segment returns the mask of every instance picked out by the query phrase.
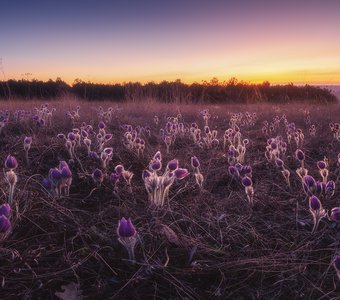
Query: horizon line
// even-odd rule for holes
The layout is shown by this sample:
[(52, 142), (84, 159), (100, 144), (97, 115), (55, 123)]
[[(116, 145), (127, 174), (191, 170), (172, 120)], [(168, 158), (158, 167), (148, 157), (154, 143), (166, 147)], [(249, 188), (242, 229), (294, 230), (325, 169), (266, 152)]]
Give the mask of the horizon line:
[(26, 81), (30, 82), (37, 81), (47, 82), (51, 80), (54, 81), (60, 80), (71, 86), (78, 80), (83, 83), (93, 84), (108, 85), (115, 85), (117, 84), (122, 85), (130, 83), (138, 83), (144, 85), (149, 83), (160, 84), (164, 82), (169, 82), (169, 83), (178, 81), (184, 84), (190, 85), (193, 84), (202, 84), (206, 82), (209, 83), (216, 78), (218, 80), (218, 84), (227, 83), (235, 78), (237, 84), (238, 83), (253, 85), (260, 85), (268, 82), (271, 85), (287, 85), (291, 84), (296, 85), (301, 85), (324, 86), (339, 86), (340, 82), (305, 82), (283, 81), (271, 81), (267, 79), (265, 80), (243, 80), (233, 76), (228, 79), (223, 80), (215, 76), (214, 76), (209, 79), (203, 79), (199, 81), (195, 80), (182, 80), (181, 78), (173, 79), (151, 80), (143, 80), (139, 81), (133, 80), (111, 81), (92, 80), (94, 81), (86, 80), (78, 77), (72, 80), (65, 80), (60, 76), (56, 76), (55, 80), (51, 78), (45, 79), (41, 79), (33, 77), (29, 79), (24, 77), (18, 78), (14, 78), (4, 79), (0, 80), (0, 82), (6, 82), (11, 80), (18, 81)]

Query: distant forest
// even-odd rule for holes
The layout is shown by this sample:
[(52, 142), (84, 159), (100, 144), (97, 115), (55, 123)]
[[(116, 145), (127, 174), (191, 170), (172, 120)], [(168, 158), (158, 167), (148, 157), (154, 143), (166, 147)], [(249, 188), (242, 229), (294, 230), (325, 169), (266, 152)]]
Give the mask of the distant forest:
[(230, 80), (221, 82), (216, 78), (200, 83), (185, 84), (179, 80), (170, 82), (166, 81), (158, 83), (151, 82), (144, 84), (137, 82), (131, 82), (119, 84), (100, 84), (88, 82), (76, 79), (71, 86), (58, 77), (55, 81), (51, 80), (46, 81), (32, 80), (14, 80), (0, 81), (0, 99), (54, 99), (71, 96), (90, 101), (99, 100), (130, 101), (141, 101), (150, 99), (166, 103), (195, 103), (199, 102), (220, 103), (248, 103), (267, 102), (274, 103), (307, 101), (318, 103), (329, 103), (338, 101), (335, 95), (328, 89), (310, 85), (298, 86), (292, 84), (282, 85), (272, 85), (267, 81), (260, 84), (252, 84), (232, 78)]

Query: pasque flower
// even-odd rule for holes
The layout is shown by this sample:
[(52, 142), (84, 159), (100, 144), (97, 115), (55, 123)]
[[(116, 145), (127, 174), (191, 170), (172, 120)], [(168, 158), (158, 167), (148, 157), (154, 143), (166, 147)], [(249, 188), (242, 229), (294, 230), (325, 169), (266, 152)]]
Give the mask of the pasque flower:
[(323, 208), (321, 203), (319, 199), (314, 195), (309, 198), (309, 203), (310, 211), (313, 217), (313, 221), (314, 225), (312, 230), (312, 234), (313, 233), (317, 230), (319, 223), (321, 219), (327, 216), (327, 212)]
[(129, 260), (134, 263), (135, 261), (135, 255), (134, 251), (137, 241), (137, 232), (130, 218), (126, 219), (123, 217), (119, 220), (117, 229), (118, 241), (124, 246), (127, 251), (129, 256)]
[(176, 180), (182, 180), (189, 175), (188, 169), (178, 168), (179, 164), (177, 159), (174, 159), (168, 162), (165, 172), (161, 175), (158, 174), (162, 167), (162, 163), (161, 161), (162, 157), (161, 152), (158, 151), (154, 156), (149, 165), (148, 170), (144, 170), (142, 176), (148, 195), (149, 199), (151, 203), (157, 206), (163, 206), (168, 196), (170, 188)]

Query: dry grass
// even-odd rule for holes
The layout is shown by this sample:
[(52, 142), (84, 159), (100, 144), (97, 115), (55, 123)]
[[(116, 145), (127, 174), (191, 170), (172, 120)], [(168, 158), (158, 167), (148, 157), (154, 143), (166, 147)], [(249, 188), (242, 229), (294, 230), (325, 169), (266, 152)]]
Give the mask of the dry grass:
[[(297, 163), (291, 158), (296, 148), (288, 149), (288, 166), (292, 171), (292, 189), (287, 188), (279, 173), (264, 157), (266, 139), (261, 132), (262, 121), (271, 119), (276, 114), (286, 114), (289, 120), (304, 130), (306, 137), (305, 150), (307, 158), (306, 164), (312, 175), (318, 177), (316, 162), (326, 156), (331, 160), (331, 176), (334, 181), (335, 160), (340, 144), (333, 141), (328, 126), (329, 121), (339, 121), (339, 106), (308, 107), (317, 129), (317, 137), (310, 139), (301, 112), (306, 106), (283, 106), (257, 105), (248, 106), (164, 105), (153, 103), (80, 103), (66, 100), (49, 104), (57, 108), (53, 128), (33, 128), (31, 122), (20, 124), (10, 123), (1, 137), (0, 150), (0, 162), (10, 153), (19, 158), (18, 187), (15, 193), (16, 210), (12, 218), (13, 230), (0, 245), (0, 266), (0, 299), (53, 299), (55, 291), (61, 291), (61, 286), (72, 282), (79, 283), (85, 299), (339, 299), (339, 283), (331, 264), (332, 258), (339, 249), (339, 227), (324, 219), (315, 235), (311, 235), (312, 221), (301, 185), (294, 173)], [(129, 194), (124, 186), (120, 186), (119, 197), (113, 197), (113, 187), (106, 181), (99, 191), (77, 163), (72, 168), (74, 177), (69, 198), (52, 199), (42, 191), (40, 183), (51, 167), (55, 167), (60, 159), (69, 159), (64, 146), (56, 137), (57, 133), (70, 131), (73, 125), (64, 118), (64, 111), (81, 104), (80, 120), (98, 126), (95, 109), (99, 106), (117, 108), (114, 119), (107, 129), (115, 135), (112, 144), (114, 154), (110, 169), (120, 162), (133, 173), (133, 195)], [(185, 139), (178, 139), (170, 154), (165, 154), (165, 146), (159, 136), (159, 129), (151, 121), (155, 113), (160, 117), (160, 124), (164, 126), (166, 116), (173, 116), (180, 112), (186, 122), (196, 121), (203, 127), (198, 111), (208, 107), (212, 115), (211, 128), (218, 129), (220, 139), (228, 124), (230, 113), (242, 111), (258, 112), (259, 120), (254, 127), (241, 129), (243, 135), (251, 140), (245, 161), (253, 167), (253, 179), (255, 190), (255, 207), (249, 208), (242, 186), (228, 177), (227, 160), (222, 149), (204, 151)], [(197, 155), (201, 163), (201, 170), (206, 179), (204, 192), (199, 191), (192, 177), (185, 179), (172, 190), (170, 202), (162, 209), (150, 208), (141, 175), (156, 150), (162, 150), (165, 162), (178, 157), (181, 166), (190, 169), (190, 156)], [(146, 139), (147, 148), (142, 159), (126, 150), (121, 143), (122, 132), (119, 125), (126, 124), (151, 126), (152, 136)], [(131, 216), (141, 238), (136, 249), (137, 263), (133, 265), (126, 260), (127, 256), (116, 237), (117, 222), (121, 216)], [(31, 168), (25, 167), (22, 145), (24, 135), (32, 135), (34, 140), (30, 154), (32, 161)], [(0, 109), (30, 109), (41, 102), (0, 103)], [(84, 148), (80, 156), (85, 173), (90, 174), (97, 165), (87, 160)], [(327, 210), (339, 205), (339, 179), (335, 196), (323, 205)], [(1, 202), (6, 202), (7, 186), (1, 175)]]

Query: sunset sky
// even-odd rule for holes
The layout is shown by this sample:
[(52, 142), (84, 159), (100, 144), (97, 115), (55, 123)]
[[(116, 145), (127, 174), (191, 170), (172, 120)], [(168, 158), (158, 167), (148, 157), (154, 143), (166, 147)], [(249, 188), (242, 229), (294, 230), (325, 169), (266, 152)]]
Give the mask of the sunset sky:
[(340, 84), (340, 0), (314, 0), (276, 1), (254, 0), (225, 1), (175, 0), (170, 1), (142, 0), (115, 0), (47, 1), (33, 0), (27, 1), (3, 0), (0, 9), (0, 48), (1, 68), (0, 80), (12, 78), (35, 78), (43, 80), (61, 78), (71, 84), (77, 77), (88, 82), (113, 83), (127, 81), (139, 81), (143, 82), (181, 79), (185, 82), (201, 81), (217, 77), (221, 80), (227, 80), (232, 77), (251, 82), (260, 82), (268, 80), (272, 83), (281, 83)]

